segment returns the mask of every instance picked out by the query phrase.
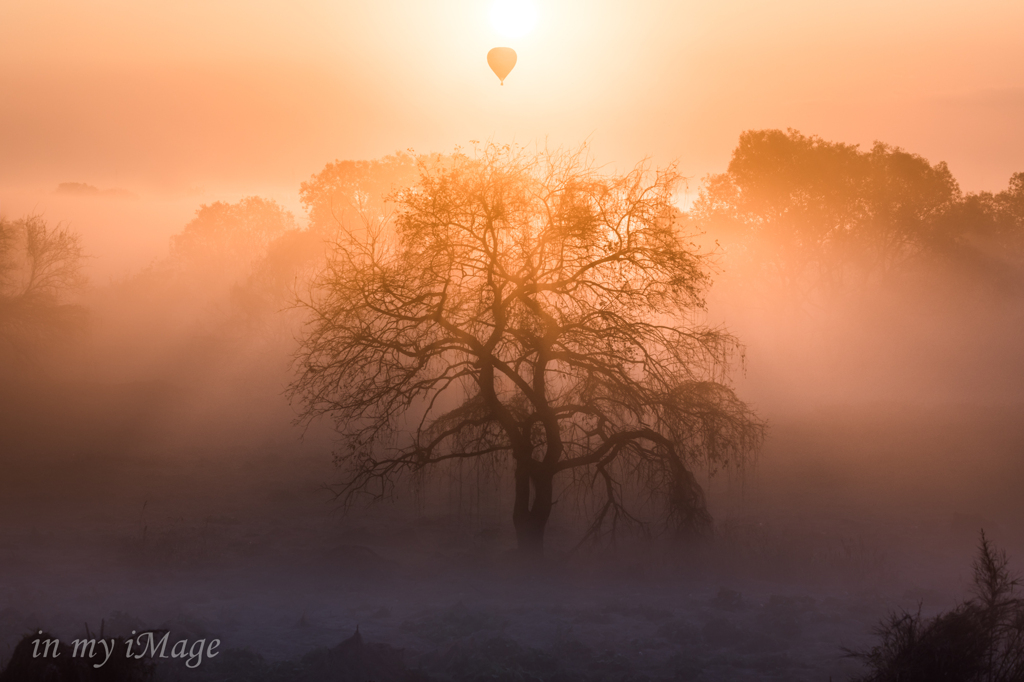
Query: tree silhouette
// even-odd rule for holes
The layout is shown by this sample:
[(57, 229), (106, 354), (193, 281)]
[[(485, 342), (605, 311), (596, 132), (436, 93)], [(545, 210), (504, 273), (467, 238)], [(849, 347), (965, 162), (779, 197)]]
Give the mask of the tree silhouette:
[(265, 254), (272, 241), (287, 232), (297, 229), (294, 216), (274, 201), (251, 195), (234, 204), (219, 202), (201, 205), (195, 216), (180, 233), (171, 237), (171, 253), (175, 259), (202, 272), (213, 273), (229, 279), (247, 276), (255, 265)]
[(904, 611), (890, 613), (875, 630), (881, 641), (869, 650), (847, 651), (848, 655), (862, 660), (870, 670), (858, 682), (931, 682), (937, 680), (954, 680), (968, 682), (1017, 682), (1024, 679), (1024, 601), (1017, 592), (1021, 582), (1010, 573), (1006, 553), (993, 547), (982, 530), (977, 557), (973, 567), (974, 578), (973, 595), (950, 610), (929, 619), (921, 618), (920, 607), (916, 613)]
[(398, 475), (448, 461), (483, 457), (512, 468), (515, 490), (512, 516), (520, 551), (540, 554), (559, 477), (600, 494), (601, 502), (587, 534), (594, 537), (634, 519), (623, 491), (632, 484), (657, 503), (668, 526), (682, 533), (700, 533), (710, 522), (703, 491), (691, 467), (741, 462), (762, 441), (763, 425), (725, 382), (738, 341), (726, 332), (697, 322), (709, 280), (703, 257), (682, 240), (673, 221), (672, 191), (678, 177), (672, 169), (653, 171), (643, 166), (623, 175), (603, 176), (588, 165), (582, 151), (530, 154), (515, 148), (490, 144), (471, 157), (461, 152), (422, 166), (418, 184), (391, 197), (398, 210), (340, 230), (329, 259), (304, 304), (311, 314), (291, 392), (301, 403), (305, 420), (330, 414), (345, 445), (335, 456), (347, 475), (337, 491), (349, 503), (360, 492), (378, 499), (388, 496)]
[(1007, 189), (995, 194), (984, 192), (969, 194), (947, 216), (945, 228), (942, 233), (947, 260), (968, 268), (970, 274), (1018, 292), (1024, 285), (1024, 249), (1024, 173), (1017, 173), (1011, 176)]
[(794, 131), (762, 130), (743, 132), (726, 173), (708, 177), (691, 212), (700, 227), (746, 256), (746, 265), (806, 297), (817, 291), (836, 291), (852, 281), (889, 277), (923, 254), (947, 251), (958, 225), (950, 220), (962, 200), (960, 189), (945, 163), (931, 165), (926, 159), (877, 141), (870, 151), (861, 151), (857, 146), (831, 142)]
[(339, 222), (352, 221), (367, 213), (377, 213), (390, 207), (385, 200), (395, 189), (413, 184), (418, 176), (418, 161), (426, 158), (400, 152), (377, 160), (365, 161), (337, 161), (327, 164), (323, 170), (302, 184), (300, 188), (300, 200), (308, 212), (311, 231), (332, 234)]
[(85, 316), (81, 307), (66, 302), (68, 293), (84, 284), (81, 268), (83, 255), (79, 237), (65, 225), (49, 226), (41, 216), (27, 216), (16, 220), (0, 220), (0, 358), (4, 364), (32, 362), (43, 345), (81, 329)]

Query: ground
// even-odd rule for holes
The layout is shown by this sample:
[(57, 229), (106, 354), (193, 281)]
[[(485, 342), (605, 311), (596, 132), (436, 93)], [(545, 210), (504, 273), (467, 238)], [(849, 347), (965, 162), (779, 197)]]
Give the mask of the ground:
[[(89, 631), (126, 636), (146, 628), (168, 629), (172, 639), (220, 638), (222, 655), (189, 672), (180, 661), (167, 661), (158, 668), (159, 679), (252, 680), (330, 679), (350, 664), (353, 648), (336, 648), (359, 629), (364, 673), (382, 679), (429, 679), (548, 680), (842, 680), (857, 675), (861, 666), (843, 651), (871, 645), (873, 625), (892, 608), (934, 613), (952, 606), (969, 584), (971, 559), (980, 527), (1018, 558), (1022, 535), (997, 483), (991, 483), (987, 506), (952, 485), (891, 494), (928, 473), (893, 464), (887, 448), (934, 441), (929, 457), (941, 461), (945, 449), (962, 451), (953, 436), (934, 432), (943, 424), (960, 434), (957, 420), (926, 415), (879, 423), (877, 411), (848, 417), (842, 426), (822, 415), (775, 421), (772, 445), (746, 477), (718, 477), (710, 483), (717, 535), (702, 545), (679, 547), (636, 541), (567, 553), (574, 529), (553, 521), (549, 556), (539, 564), (521, 562), (512, 550), (512, 523), (404, 501), (342, 513), (321, 485), (333, 476), (328, 439), (309, 433), (305, 441), (235, 427), (259, 420), (248, 414), (232, 425), (179, 433), (175, 418), (156, 426), (131, 413), (132, 399), (125, 399), (117, 423), (89, 417), (88, 400), (65, 399), (59, 428), (10, 427), (19, 457), (7, 457), (0, 489), (0, 659), (8, 660), (21, 637), (42, 628), (67, 641)], [(886, 465), (889, 484), (865, 493), (852, 470)], [(865, 451), (856, 468), (807, 463), (826, 446), (838, 462), (854, 450)], [(979, 448), (1017, 448), (1019, 432), (1003, 433), (999, 444), (963, 436)], [(852, 439), (860, 420), (872, 423), (871, 438)], [(42, 409), (26, 399), (5, 412)]]

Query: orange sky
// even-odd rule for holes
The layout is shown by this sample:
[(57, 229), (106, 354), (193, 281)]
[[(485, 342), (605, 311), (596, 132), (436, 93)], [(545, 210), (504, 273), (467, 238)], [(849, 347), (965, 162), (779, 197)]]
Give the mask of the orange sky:
[[(447, 151), (472, 139), (573, 144), (590, 137), (598, 160), (627, 165), (647, 155), (659, 162), (679, 159), (683, 173), (697, 177), (724, 169), (740, 131), (751, 128), (792, 127), (830, 139), (867, 144), (877, 138), (948, 163), (966, 190), (1001, 189), (1024, 162), (1024, 3), (1019, 0), (860, 2), (785, 0), (766, 2), (535, 0), (540, 20), (532, 34), (516, 41), (498, 37), (488, 22), (489, 0), (413, 0), (260, 2), (235, 0), (127, 1), (7, 0), (0, 7), (0, 209), (21, 211), (26, 196), (69, 180), (182, 199), (183, 205), (259, 191), (295, 203), (298, 183), (336, 158), (369, 158), (401, 149)], [(487, 49), (504, 43), (518, 50), (520, 61), (502, 88), (485, 63)]]

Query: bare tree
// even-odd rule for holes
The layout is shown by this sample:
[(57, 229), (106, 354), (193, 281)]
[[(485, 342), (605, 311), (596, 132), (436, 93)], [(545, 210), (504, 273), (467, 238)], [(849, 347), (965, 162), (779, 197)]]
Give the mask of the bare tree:
[(29, 216), (16, 220), (0, 220), (0, 354), (8, 361), (12, 359), (22, 361), (33, 358), (41, 345), (81, 328), (84, 317), (81, 307), (66, 302), (67, 294), (85, 283), (81, 271), (83, 254), (79, 237), (66, 226), (49, 227), (41, 216)]
[(347, 473), (337, 492), (349, 502), (361, 492), (380, 500), (390, 494), (397, 476), (456, 459), (491, 458), (514, 469), (514, 524), (520, 551), (540, 554), (555, 495), (554, 480), (563, 475), (603, 496), (589, 534), (635, 519), (626, 503), (625, 486), (637, 485), (661, 506), (667, 525), (684, 533), (702, 533), (710, 522), (703, 491), (692, 472), (693, 466), (741, 462), (762, 441), (763, 425), (727, 385), (727, 371), (739, 344), (729, 333), (698, 323), (709, 281), (705, 260), (683, 241), (673, 222), (674, 169), (652, 171), (643, 165), (624, 175), (603, 176), (590, 166), (582, 151), (530, 153), (492, 143), (472, 157), (460, 152), (422, 167), (418, 184), (393, 196), (398, 211), (343, 228), (305, 303), (311, 317), (298, 359), (299, 376), (291, 387), (306, 420), (330, 414), (345, 444), (335, 457)]

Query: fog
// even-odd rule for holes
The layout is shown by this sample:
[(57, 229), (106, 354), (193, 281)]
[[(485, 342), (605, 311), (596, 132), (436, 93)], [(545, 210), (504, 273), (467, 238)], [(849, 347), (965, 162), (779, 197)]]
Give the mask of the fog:
[[(195, 668), (172, 656), (97, 680), (350, 680), (873, 679), (870, 661), (847, 655), (879, 644), (878, 623), (901, 610), (928, 618), (961, 607), (973, 592), (981, 531), (1018, 574), (1024, 566), (1024, 161), (1021, 8), (1014, 3), (825, 7), (812, 3), (716, 7), (652, 2), (630, 10), (608, 3), (539, 2), (536, 30), (515, 40), (489, 25), (483, 3), (252, 6), (235, 3), (152, 5), (49, 3), (0, 7), (0, 328), (0, 672), (0, 681), (44, 678), (30, 643), (44, 632), (66, 644), (84, 635), (130, 638), (148, 630), (220, 645)], [(599, 177), (621, 176), (638, 164), (677, 171), (668, 222), (708, 281), (682, 325), (734, 335), (738, 345), (692, 376), (733, 392), (752, 435), (718, 449), (698, 439), (683, 461), (706, 498), (707, 528), (677, 534), (663, 518), (665, 491), (623, 467), (614, 488), (631, 514), (612, 534), (592, 523), (603, 507), (597, 472), (557, 479), (541, 557), (529, 551), (513, 512), (518, 497), (512, 456), (454, 459), (399, 475), (383, 501), (343, 497), (352, 451), (340, 409), (318, 417), (310, 407), (311, 341), (326, 318), (324, 278), (352, 235), (380, 227), (381, 241), (396, 240), (417, 194), (393, 194), (506, 143), (535, 154), (571, 150)], [(501, 87), (483, 57), (498, 44), (514, 44), (520, 61)], [(422, 404), (412, 412), (376, 455), (411, 433)]]

